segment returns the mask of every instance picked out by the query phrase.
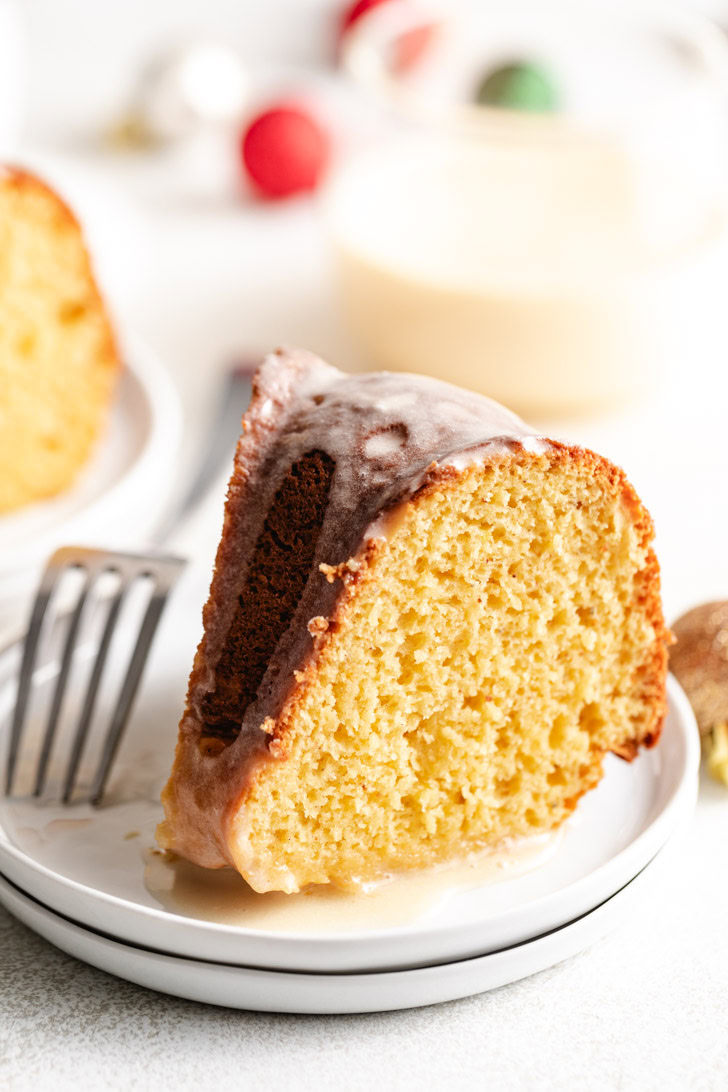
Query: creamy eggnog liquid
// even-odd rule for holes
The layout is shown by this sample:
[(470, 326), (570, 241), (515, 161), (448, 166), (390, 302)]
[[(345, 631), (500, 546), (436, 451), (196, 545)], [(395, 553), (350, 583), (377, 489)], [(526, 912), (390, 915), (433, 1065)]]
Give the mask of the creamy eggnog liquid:
[(345, 313), (370, 367), (427, 373), (481, 392), (526, 413), (568, 412), (617, 404), (660, 383), (669, 369), (690, 364), (698, 336), (712, 348), (723, 345), (720, 298), (726, 284), (723, 216), (700, 202), (684, 204), (645, 156), (638, 166), (625, 147), (594, 139), (578, 144), (554, 141), (532, 146), (453, 141), (414, 141), (352, 161), (332, 184), (329, 207), (338, 282)]
[(331, 934), (342, 931), (385, 928), (412, 923), (448, 895), (515, 878), (543, 865), (556, 852), (563, 836), (563, 828), (554, 832), (513, 841), (507, 846), (470, 854), (462, 860), (439, 867), (403, 873), (381, 883), (364, 888), (359, 892), (343, 892), (322, 884), (292, 895), (275, 892), (258, 894), (232, 869), (213, 870), (203, 869), (172, 854), (151, 850), (146, 855), (145, 884), (150, 894), (167, 910), (203, 920), (273, 932)]

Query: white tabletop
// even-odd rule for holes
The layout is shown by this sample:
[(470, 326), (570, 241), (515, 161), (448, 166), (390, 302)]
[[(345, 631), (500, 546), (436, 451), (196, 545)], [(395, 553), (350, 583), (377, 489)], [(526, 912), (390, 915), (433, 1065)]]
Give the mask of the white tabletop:
[[(723, 1089), (728, 1077), (728, 791), (706, 782), (694, 822), (670, 852), (670, 866), (630, 926), (568, 963), (488, 995), (404, 1013), (339, 1017), (274, 1016), (220, 1010), (161, 996), (114, 979), (65, 956), (0, 911), (0, 1086), (16, 1089), (189, 1088), (444, 1088), (468, 1083), (500, 1089)], [(348, 366), (357, 359), (338, 318), (323, 237), (316, 211), (308, 202), (265, 208), (181, 191), (172, 168), (86, 155), (70, 164), (88, 178), (112, 176), (120, 195), (101, 259), (122, 322), (140, 330), (167, 363), (181, 389), (189, 420), (185, 458), (190, 460), (215, 389), (215, 372), (241, 352), (264, 350), (282, 342), (302, 344)], [(697, 357), (648, 404), (607, 419), (545, 426), (552, 433), (586, 442), (624, 465), (656, 520), (668, 618), (698, 601), (728, 595), (728, 537), (726, 411), (728, 384), (724, 374), (704, 375)], [(99, 216), (89, 203), (89, 222)]]

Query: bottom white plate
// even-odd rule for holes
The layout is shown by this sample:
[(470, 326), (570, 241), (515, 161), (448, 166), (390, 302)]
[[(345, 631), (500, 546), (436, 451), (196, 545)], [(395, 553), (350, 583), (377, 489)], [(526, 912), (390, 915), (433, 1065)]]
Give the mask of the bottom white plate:
[(102, 970), (145, 987), (191, 1000), (240, 1009), (277, 1012), (317, 1014), (374, 1012), (419, 1007), (460, 998), (497, 988), (551, 967), (597, 942), (632, 915), (646, 888), (659, 872), (659, 855), (628, 884), (595, 909), (572, 922), (535, 939), (479, 957), (412, 970), (350, 974), (318, 974), (279, 972), (196, 960), (167, 955), (123, 943), (87, 929), (51, 911), (0, 875), (0, 902), (23, 923), (62, 950)]

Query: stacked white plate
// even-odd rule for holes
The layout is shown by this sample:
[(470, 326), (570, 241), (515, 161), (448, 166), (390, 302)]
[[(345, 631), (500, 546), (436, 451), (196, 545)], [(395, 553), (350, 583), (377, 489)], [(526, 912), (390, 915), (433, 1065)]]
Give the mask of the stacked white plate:
[[(199, 632), (199, 611), (210, 574), (192, 571), (186, 575), (165, 615), (104, 808), (94, 811), (84, 804), (62, 805), (20, 797), (0, 803), (0, 903), (59, 948), (113, 974), (170, 994), (234, 1007), (293, 1012), (359, 1012), (425, 1005), (491, 989), (553, 965), (593, 943), (631, 914), (655, 873), (663, 847), (694, 807), (699, 756), (698, 735), (689, 704), (673, 679), (669, 685), (669, 711), (661, 743), (629, 765), (610, 755), (601, 786), (584, 798), (561, 834), (499, 857), (428, 877), (393, 881), (372, 895), (253, 895), (233, 872), (210, 873), (164, 857), (154, 849), (154, 827), (160, 818), (159, 791), (169, 768), (187, 673)], [(58, 666), (52, 640), (37, 671), (30, 737), (40, 732)], [(16, 644), (0, 655), (0, 731), (6, 740), (19, 652)], [(71, 684), (60, 732), (71, 731), (83, 689), (83, 678)], [(77, 676), (87, 669), (91, 644), (79, 650)], [(32, 754), (24, 754), (21, 777), (30, 777)], [(101, 699), (101, 719), (115, 694)]]

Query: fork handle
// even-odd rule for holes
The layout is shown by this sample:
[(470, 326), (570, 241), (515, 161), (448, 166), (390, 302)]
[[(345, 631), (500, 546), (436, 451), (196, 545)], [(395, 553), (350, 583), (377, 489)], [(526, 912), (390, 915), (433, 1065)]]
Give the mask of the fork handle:
[(217, 529), (222, 519), (222, 504), (226, 484), (229, 477), (233, 451), (240, 433), (241, 419), (250, 398), (255, 361), (245, 360), (242, 364), (230, 370), (225, 377), (216, 407), (205, 435), (201, 457), (191, 481), (153, 536), (154, 545), (170, 551), (196, 556), (200, 544), (211, 527)]
[(203, 497), (192, 510), (182, 519), (163, 545), (164, 553), (184, 558), (191, 562), (200, 561), (209, 554), (210, 566), (212, 565), (212, 554), (221, 534), (226, 493), (230, 475), (230, 468), (226, 465), (223, 470), (218, 472), (213, 482), (209, 484)]

